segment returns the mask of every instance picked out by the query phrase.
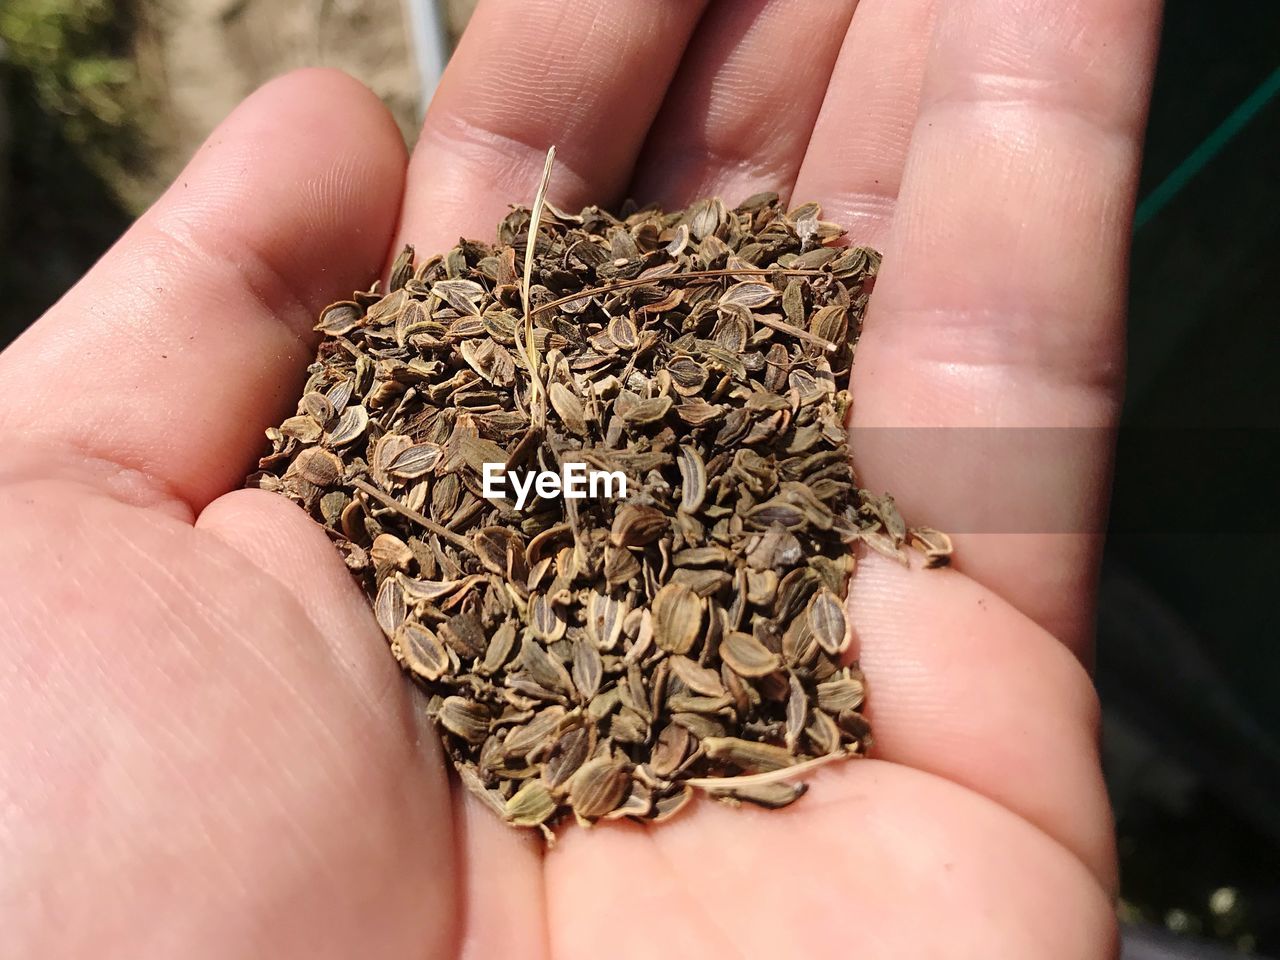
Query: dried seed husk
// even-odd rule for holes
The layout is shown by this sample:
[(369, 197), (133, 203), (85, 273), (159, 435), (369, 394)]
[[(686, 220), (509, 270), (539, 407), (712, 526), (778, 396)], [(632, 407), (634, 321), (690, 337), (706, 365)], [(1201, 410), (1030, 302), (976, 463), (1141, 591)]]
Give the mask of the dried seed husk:
[(948, 565), (954, 549), (951, 538), (941, 531), (927, 527), (912, 528), (909, 532), (912, 545), (924, 552), (927, 567), (938, 567)]
[(616, 512), (611, 528), (610, 539), (615, 547), (641, 547), (653, 542), (668, 528), (671, 520), (656, 508), (633, 504), (625, 504)]
[(725, 760), (749, 772), (766, 772), (786, 768), (796, 763), (796, 757), (783, 747), (732, 737), (707, 737), (702, 740), (701, 746), (710, 757)]
[(828, 654), (836, 656), (844, 653), (850, 645), (851, 637), (842, 602), (828, 589), (824, 587), (814, 594), (809, 602), (806, 614), (810, 630), (819, 646)]
[(535, 826), (546, 822), (555, 812), (558, 805), (545, 785), (537, 780), (529, 780), (506, 802), (503, 812), (504, 818), (516, 826)]
[(661, 588), (652, 601), (654, 641), (659, 648), (674, 654), (688, 654), (702, 629), (704, 602), (691, 588), (673, 581)]
[(399, 648), (401, 661), (416, 675), (426, 680), (434, 681), (448, 673), (451, 665), (445, 648), (430, 630), (416, 622), (402, 623), (393, 642)]
[(682, 481), (680, 510), (687, 513), (696, 513), (705, 500), (707, 491), (707, 477), (705, 464), (697, 449), (687, 444), (681, 445), (678, 463)]
[(502, 742), (502, 752), (504, 757), (525, 757), (532, 751), (543, 748), (547, 739), (557, 732), (566, 715), (565, 707), (553, 705), (543, 709), (524, 725), (512, 728)]
[(732, 632), (721, 641), (720, 654), (724, 662), (738, 674), (748, 678), (760, 678), (776, 672), (781, 666), (780, 658), (751, 635), (739, 632)]
[(445, 729), (469, 743), (475, 744), (482, 743), (489, 734), (490, 716), (483, 706), (460, 696), (451, 696), (443, 700), (436, 718)]
[(731, 786), (719, 789), (713, 788), (707, 791), (711, 796), (721, 800), (734, 801), (743, 801), (769, 809), (778, 809), (787, 806), (804, 795), (809, 786), (802, 782), (779, 782), (767, 784)]
[(673, 775), (684, 761), (690, 750), (692, 739), (687, 729), (675, 723), (669, 723), (660, 733), (650, 760), (650, 766), (657, 776), (665, 778)]
[(603, 662), (596, 646), (584, 638), (574, 642), (572, 677), (579, 696), (584, 701), (590, 701), (599, 690), (603, 675)]
[(859, 677), (844, 677), (817, 684), (816, 691), (819, 706), (826, 711), (837, 714), (858, 709), (861, 705), (864, 697), (864, 685)]
[(389, 578), (384, 581), (379, 589), (374, 606), (375, 618), (384, 632), (389, 638), (393, 638), (408, 615), (408, 610), (403, 589), (396, 578)]
[(672, 672), (692, 691), (713, 698), (722, 698), (725, 694), (725, 689), (719, 675), (716, 671), (699, 665), (685, 656), (673, 656), (670, 660)]
[(630, 776), (625, 766), (611, 757), (602, 757), (583, 764), (572, 777), (569, 788), (569, 798), (576, 816), (589, 820), (598, 818), (610, 812), (622, 802), (630, 782)]
[(559, 738), (545, 754), (542, 777), (551, 789), (561, 791), (590, 755), (596, 744), (595, 727), (584, 727), (571, 730)]
[(343, 475), (343, 462), (332, 452), (322, 447), (311, 447), (299, 453), (290, 467), (290, 475), (297, 476), (318, 487), (330, 487), (337, 483)]

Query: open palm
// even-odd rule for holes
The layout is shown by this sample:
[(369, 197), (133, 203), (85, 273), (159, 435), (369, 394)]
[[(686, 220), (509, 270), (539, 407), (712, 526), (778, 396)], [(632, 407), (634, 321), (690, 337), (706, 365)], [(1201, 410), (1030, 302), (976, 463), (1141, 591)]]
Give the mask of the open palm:
[[(267, 85), (225, 121), (170, 190), (88, 276), (0, 359), (0, 508), (5, 530), (0, 560), (0, 955), (7, 957), (904, 957), (1100, 957), (1115, 949), (1111, 831), (1096, 749), (1097, 707), (1086, 670), (1093, 577), (1120, 381), (1125, 250), (1158, 16), (1157, 0), (860, 0), (575, 0), (485, 0), (448, 70), (408, 166), (395, 126), (371, 94), (340, 74), (304, 71)], [(733, 202), (765, 188), (813, 201), (886, 257), (855, 365), (855, 463), (864, 485), (894, 492), (909, 519), (958, 532), (955, 570), (907, 570), (873, 556), (861, 560), (850, 598), (877, 738), (874, 758), (821, 769), (807, 798), (783, 811), (733, 810), (704, 801), (667, 825), (569, 828), (552, 854), (456, 792), (363, 599), (321, 531), (284, 498), (237, 488), (260, 449), (263, 428), (290, 414), (314, 347), (311, 322), (320, 306), (365, 283), (404, 239), (429, 252), (490, 231), (510, 202), (528, 202), (550, 143), (560, 152), (550, 198), (563, 208), (631, 196), (675, 206), (714, 192)], [(984, 532), (967, 510), (992, 494), (988, 478), (1026, 473), (1025, 450), (937, 463), (925, 432), (905, 428), (1076, 427), (1072, 457), (1014, 496), (1024, 518), (1060, 511), (1093, 521)]]

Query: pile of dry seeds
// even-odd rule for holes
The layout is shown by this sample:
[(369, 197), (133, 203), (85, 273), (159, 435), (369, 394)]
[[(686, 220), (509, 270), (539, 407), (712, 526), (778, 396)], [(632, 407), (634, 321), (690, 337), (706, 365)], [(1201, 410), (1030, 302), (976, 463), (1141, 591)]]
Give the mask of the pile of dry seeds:
[[(699, 790), (730, 801), (782, 807), (804, 793), (794, 768), (867, 750), (863, 676), (846, 655), (852, 638), (843, 608), (855, 540), (892, 556), (916, 546), (931, 564), (946, 563), (951, 544), (936, 530), (907, 530), (891, 501), (857, 489), (846, 443), (849, 365), (878, 257), (869, 250), (835, 245), (843, 233), (811, 203), (786, 213), (774, 195), (760, 195), (731, 210), (714, 198), (680, 211), (634, 210), (621, 219), (592, 206), (572, 215), (541, 203), (513, 210), (499, 225), (496, 246), (470, 241), (418, 263), (406, 248), (386, 284), (325, 308), (317, 328), (325, 334), (296, 415), (267, 432), (271, 446), (251, 484), (289, 496), (322, 522), (371, 599), (392, 651), (429, 697), (428, 708), (462, 781), (513, 825), (548, 827), (570, 811), (582, 822), (624, 817), (658, 821), (674, 814)], [(564, 498), (525, 484), (528, 500), (518, 509), (512, 487), (531, 471), (564, 477), (566, 465), (625, 480), (626, 494)], [(509, 480), (506, 498), (484, 497), (486, 471)], [(531, 223), (536, 240), (523, 280)]]

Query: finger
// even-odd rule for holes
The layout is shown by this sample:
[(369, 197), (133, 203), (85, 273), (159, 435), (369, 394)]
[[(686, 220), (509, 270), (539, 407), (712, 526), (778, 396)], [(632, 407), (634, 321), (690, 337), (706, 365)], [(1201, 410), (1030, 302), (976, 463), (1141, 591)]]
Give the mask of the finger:
[(861, 0), (841, 49), (796, 181), (794, 197), (798, 202), (819, 201), (826, 217), (848, 228), (851, 242), (882, 248), (891, 222), (918, 108), (937, 0)]
[(700, 24), (643, 151), (631, 194), (641, 203), (656, 201), (671, 210), (700, 197), (721, 196), (732, 204), (768, 189), (789, 196), (857, 0), (720, 0), (712, 5)]
[(195, 527), (231, 546), (295, 598), (325, 642), (331, 655), (346, 668), (348, 680), (370, 705), (393, 699), (406, 711), (406, 687), (372, 614), (370, 605), (321, 527), (288, 499), (259, 489), (240, 489), (221, 496), (207, 506), (196, 520)]
[[(700, 799), (689, 812), (656, 829), (611, 824), (597, 832), (567, 831), (547, 862), (548, 907), (557, 958), (597, 957), (599, 943), (612, 942), (611, 959), (624, 960), (653, 956), (652, 939), (616, 936), (642, 907), (644, 916), (662, 917), (662, 950), (680, 957), (856, 957), (867, 960), (908, 957), (1036, 958), (1062, 960), (1115, 955), (1115, 908), (1077, 860), (1037, 830), (979, 796), (925, 773), (876, 760), (860, 760), (815, 771), (808, 795), (784, 810), (734, 809)], [(618, 896), (618, 864), (626, 864), (626, 896)]]
[(337, 72), (303, 71), (272, 82), (250, 97), (219, 127), (174, 184), (69, 294), (0, 357), (0, 377), (7, 386), (0, 403), (0, 432), (8, 431), (137, 473), (151, 483), (153, 498), (183, 500), (195, 510), (239, 483), (262, 445), (262, 428), (287, 416), (313, 353), (311, 327), (320, 306), (368, 282), (385, 257), (403, 183), (404, 149), (391, 117), (366, 88)]
[(0, 839), (5, 867), (0, 893), (8, 956), (49, 957), (115, 955), (205, 957), (444, 956), (454, 937), (449, 816), (431, 816), (430, 797), (446, 797), (443, 769), (416, 749), (399, 682), (366, 613), (343, 644), (318, 624), (343, 627), (342, 615), (318, 603), (305, 608), (284, 581), (312, 576), (342, 597), (345, 570), (320, 529), (284, 500), (252, 490), (238, 528), (209, 519), (197, 527), (87, 490), (71, 476), (8, 476), (0, 500), (7, 519), (0, 577), (9, 588), (0, 604), (0, 636), (7, 665), (0, 678)]
[[(531, 833), (513, 830), (466, 790), (450, 788), (438, 733), (426, 718), (426, 698), (407, 683), (388, 651), (368, 604), (320, 527), (288, 500), (261, 490), (237, 490), (212, 502), (199, 517), (195, 528), (231, 546), (296, 599), (328, 646), (329, 658), (340, 664), (371, 721), (381, 725), (386, 739), (412, 745), (427, 772), (417, 783), (418, 795), (404, 798), (419, 810), (419, 822), (431, 825), (429, 857), (442, 890), (421, 889), (415, 912), (430, 914), (434, 926), (462, 931), (458, 960), (473, 960), (529, 954), (528, 933), (543, 924), (541, 840)], [(456, 923), (451, 914), (455, 900), (471, 923)], [(452, 860), (452, 870), (438, 869)]]
[(557, 162), (548, 197), (569, 211), (594, 202), (606, 206), (621, 199), (639, 149), (702, 10), (703, 0), (656, 0), (638, 4), (620, 0), (485, 0), (477, 9), (433, 99), (412, 158), (401, 237), (429, 253), (451, 247), (461, 235), (491, 240), (494, 226), (513, 204), (533, 201), (548, 147), (557, 146)]
[(1110, 812), (1098, 754), (1099, 704), (1087, 673), (1070, 653), (1019, 612), (970, 579), (952, 571), (910, 570), (880, 556), (863, 557), (850, 584), (849, 608), (868, 685), (868, 713), (874, 733), (873, 755), (924, 770), (984, 795), (1029, 821), (1079, 857), (1107, 889), (1114, 889), (1115, 874)]
[(458, 888), (466, 903), (468, 922), (457, 960), (489, 960), (501, 957), (519, 957), (523, 960), (549, 960), (553, 956), (544, 949), (545, 938), (540, 933), (546, 923), (543, 884), (543, 839), (534, 832), (514, 829), (467, 789), (457, 788), (453, 794), (453, 811), (461, 875)]
[[(1103, 0), (972, 0), (940, 6), (936, 37), (892, 233), (858, 355), (855, 427), (1000, 427), (964, 435), (975, 447), (967, 457), (938, 457), (936, 432), (879, 429), (880, 450), (857, 450), (863, 483), (892, 491), (915, 522), (959, 526), (958, 564), (1081, 651), (1090, 619), (1087, 584), (1098, 543), (1089, 534), (1104, 505), (1110, 435), (1119, 408), (1126, 253), (1159, 10), (1158, 0), (1119, 4)], [(998, 515), (975, 525), (968, 519), (973, 495), (991, 488), (1014, 513), (1030, 519), (1019, 536), (996, 536)], [(1045, 483), (1009, 427), (1082, 428), (1032, 438), (1062, 462)]]

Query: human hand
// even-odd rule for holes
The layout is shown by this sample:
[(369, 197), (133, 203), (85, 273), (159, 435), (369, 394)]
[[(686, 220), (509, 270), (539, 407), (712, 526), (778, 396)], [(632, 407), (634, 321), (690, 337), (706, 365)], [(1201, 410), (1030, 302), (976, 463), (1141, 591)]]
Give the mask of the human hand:
[[(859, 563), (850, 603), (877, 741), (872, 759), (823, 768), (805, 800), (782, 811), (731, 810), (705, 801), (661, 827), (568, 828), (552, 854), (450, 788), (434, 733), (418, 726), (409, 693), (360, 594), (322, 532), (284, 498), (237, 488), (261, 447), (262, 428), (289, 414), (315, 343), (309, 329), (320, 306), (364, 284), (406, 238), (426, 253), (489, 231), (511, 201), (528, 202), (550, 143), (559, 149), (550, 199), (565, 208), (632, 195), (676, 206), (711, 192), (736, 200), (769, 187), (809, 201), (886, 255), (855, 366), (855, 427), (1073, 426), (1098, 439), (1026, 509), (1051, 511), (1063, 490), (1100, 513), (1119, 395), (1125, 254), (1158, 15), (1157, 0), (861, 0), (755, 0), (671, 0), (486, 0), (449, 68), (408, 168), (396, 128), (369, 92), (337, 74), (304, 71), (266, 86), (223, 123), (164, 197), (71, 293), (0, 358), (0, 496), (7, 529), (0, 559), (0, 903), (3, 956), (368, 957), (646, 956), (1095, 957), (1114, 951), (1114, 869), (1108, 809), (1096, 752), (1097, 705), (1085, 668), (1097, 538), (1086, 534), (959, 533), (956, 569), (915, 573), (870, 555)], [(980, 478), (927, 468), (907, 431), (869, 429), (854, 441), (862, 482), (895, 493), (911, 521), (950, 529)]]

